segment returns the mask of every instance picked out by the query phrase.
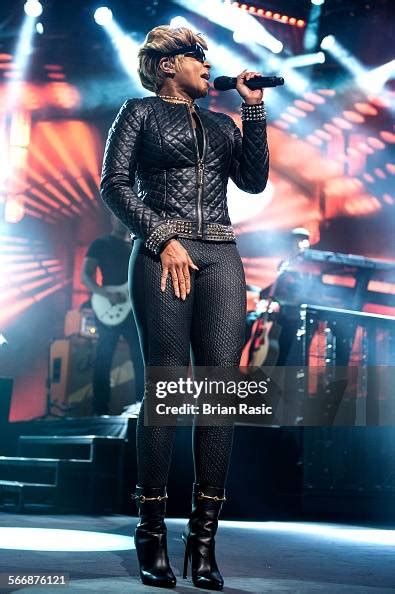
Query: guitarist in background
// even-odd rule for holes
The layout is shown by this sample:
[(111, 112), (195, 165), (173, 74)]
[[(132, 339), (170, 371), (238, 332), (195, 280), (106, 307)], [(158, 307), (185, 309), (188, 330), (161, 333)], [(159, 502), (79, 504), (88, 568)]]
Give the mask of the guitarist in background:
[(282, 305), (300, 305), (305, 299), (308, 289), (306, 277), (301, 275), (289, 268), (289, 264), (306, 249), (310, 248), (310, 235), (308, 230), (303, 228), (296, 228), (291, 231), (290, 238), (290, 246), (288, 257), (280, 262), (277, 271), (277, 277), (273, 283), (260, 291), (260, 301), (255, 312), (250, 312), (247, 318), (246, 342), (241, 361), (242, 366), (260, 366), (264, 365), (270, 367), (274, 365), (281, 366), (292, 364), (288, 359), (300, 322), (298, 317), (293, 319), (282, 313)]
[(277, 304), (278, 312), (276, 318), (279, 329), (278, 336), (278, 358), (276, 364), (280, 366), (293, 363), (289, 359), (291, 348), (295, 340), (300, 323), (299, 318), (293, 319), (282, 313), (282, 306), (289, 305), (294, 305), (299, 306), (306, 298), (309, 291), (309, 282), (307, 277), (298, 273), (288, 267), (294, 259), (306, 249), (310, 249), (310, 234), (308, 230), (302, 227), (297, 227), (292, 230), (290, 236), (291, 243), (288, 257), (280, 262), (278, 266), (278, 275), (274, 283), (260, 292), (260, 299), (267, 299), (270, 308), (270, 303)]
[[(93, 294), (99, 295), (108, 299), (108, 307), (129, 301), (128, 293), (121, 290), (121, 286), (127, 284), (129, 259), (132, 247), (126, 227), (113, 215), (111, 217), (112, 229), (111, 233), (97, 238), (89, 247), (82, 266), (81, 281)], [(93, 377), (93, 415), (104, 415), (109, 413), (109, 403), (111, 395), (110, 375), (113, 357), (121, 335), (128, 343), (135, 373), (135, 388), (136, 398), (140, 404), (144, 391), (144, 368), (138, 334), (131, 308), (126, 319), (117, 325), (107, 325), (99, 320), (96, 315), (99, 334)], [(96, 281), (97, 268), (102, 274), (102, 284), (98, 285)], [(108, 290), (110, 286), (120, 286), (120, 292)]]

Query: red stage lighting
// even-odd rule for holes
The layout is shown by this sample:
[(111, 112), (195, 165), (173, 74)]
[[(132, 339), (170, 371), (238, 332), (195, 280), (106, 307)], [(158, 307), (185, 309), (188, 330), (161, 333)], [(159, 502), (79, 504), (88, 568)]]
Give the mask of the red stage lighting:
[(298, 19), (295, 17), (291, 17), (285, 14), (283, 14), (252, 5), (247, 4), (245, 3), (241, 4), (238, 2), (232, 2), (232, 6), (242, 9), (255, 14), (260, 17), (273, 20), (280, 22), (284, 24), (289, 24), (293, 26), (304, 27), (307, 23), (302, 19)]

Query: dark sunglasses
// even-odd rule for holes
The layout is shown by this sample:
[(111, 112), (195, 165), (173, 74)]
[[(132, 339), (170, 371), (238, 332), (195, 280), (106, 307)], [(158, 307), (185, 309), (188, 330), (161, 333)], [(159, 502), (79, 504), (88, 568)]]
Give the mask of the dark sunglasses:
[(197, 43), (190, 46), (185, 46), (183, 47), (168, 53), (165, 55), (172, 56), (181, 54), (192, 57), (203, 63), (206, 61), (205, 53), (202, 47)]

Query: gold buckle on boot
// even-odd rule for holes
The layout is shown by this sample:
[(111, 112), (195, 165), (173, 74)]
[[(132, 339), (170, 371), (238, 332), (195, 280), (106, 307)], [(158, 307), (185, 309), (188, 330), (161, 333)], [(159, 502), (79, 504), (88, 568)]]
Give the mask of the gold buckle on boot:
[(138, 500), (142, 503), (144, 503), (146, 501), (152, 501), (156, 500), (160, 501), (164, 499), (168, 499), (168, 495), (153, 497), (147, 497), (143, 495), (132, 494), (132, 498), (136, 500)]
[(201, 491), (199, 491), (198, 494), (198, 499), (202, 499), (204, 498), (211, 499), (215, 501), (226, 501), (225, 495), (224, 497), (212, 496), (206, 495)]

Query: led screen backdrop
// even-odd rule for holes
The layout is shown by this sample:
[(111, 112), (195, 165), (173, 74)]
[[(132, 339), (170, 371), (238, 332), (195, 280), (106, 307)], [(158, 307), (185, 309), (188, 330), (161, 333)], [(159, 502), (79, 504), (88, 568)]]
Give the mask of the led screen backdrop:
[[(0, 188), (2, 215), (0, 226), (0, 331), (10, 343), (7, 355), (2, 348), (0, 373), (16, 378), (12, 412), (13, 418), (29, 418), (44, 414), (48, 345), (52, 338), (62, 336), (65, 312), (88, 298), (79, 281), (80, 265), (89, 242), (108, 229), (108, 217), (98, 193), (102, 157), (107, 130), (125, 98), (147, 94), (137, 83), (136, 52), (147, 31), (157, 24), (170, 22), (177, 15), (206, 36), (213, 77), (223, 74), (235, 75), (243, 68), (284, 75), (285, 86), (265, 91), (270, 151), (270, 181), (262, 195), (246, 195), (229, 183), (229, 206), (249, 284), (264, 288), (275, 279), (278, 263), (286, 256), (293, 227), (307, 227), (314, 247), (395, 261), (394, 112), (393, 63), (391, 53), (393, 37), (389, 16), (390, 3), (383, 2), (364, 11), (356, 1), (353, 14), (340, 3), (327, 1), (321, 11), (316, 29), (312, 28), (310, 3), (277, 2), (278, 14), (288, 19), (248, 12), (261, 29), (249, 28), (250, 35), (232, 30), (232, 22), (224, 18), (223, 8), (202, 14), (195, 2), (161, 2), (150, 13), (151, 2), (138, 12), (134, 2), (113, 3), (116, 38), (94, 22), (91, 8), (76, 2), (53, 4), (44, 21), (44, 34), (33, 37), (33, 48), (21, 79), (16, 45), (24, 14), (11, 2), (1, 3), (0, 16), (11, 36), (0, 40), (0, 99), (1, 111)], [(229, 113), (240, 124), (236, 91), (220, 93), (211, 88), (208, 97), (199, 102), (201, 106)], [(262, 45), (262, 27), (283, 46), (280, 52)], [(300, 56), (324, 54), (325, 62), (300, 65)], [(241, 24), (243, 10), (233, 7)], [(393, 284), (381, 289), (395, 293)]]

